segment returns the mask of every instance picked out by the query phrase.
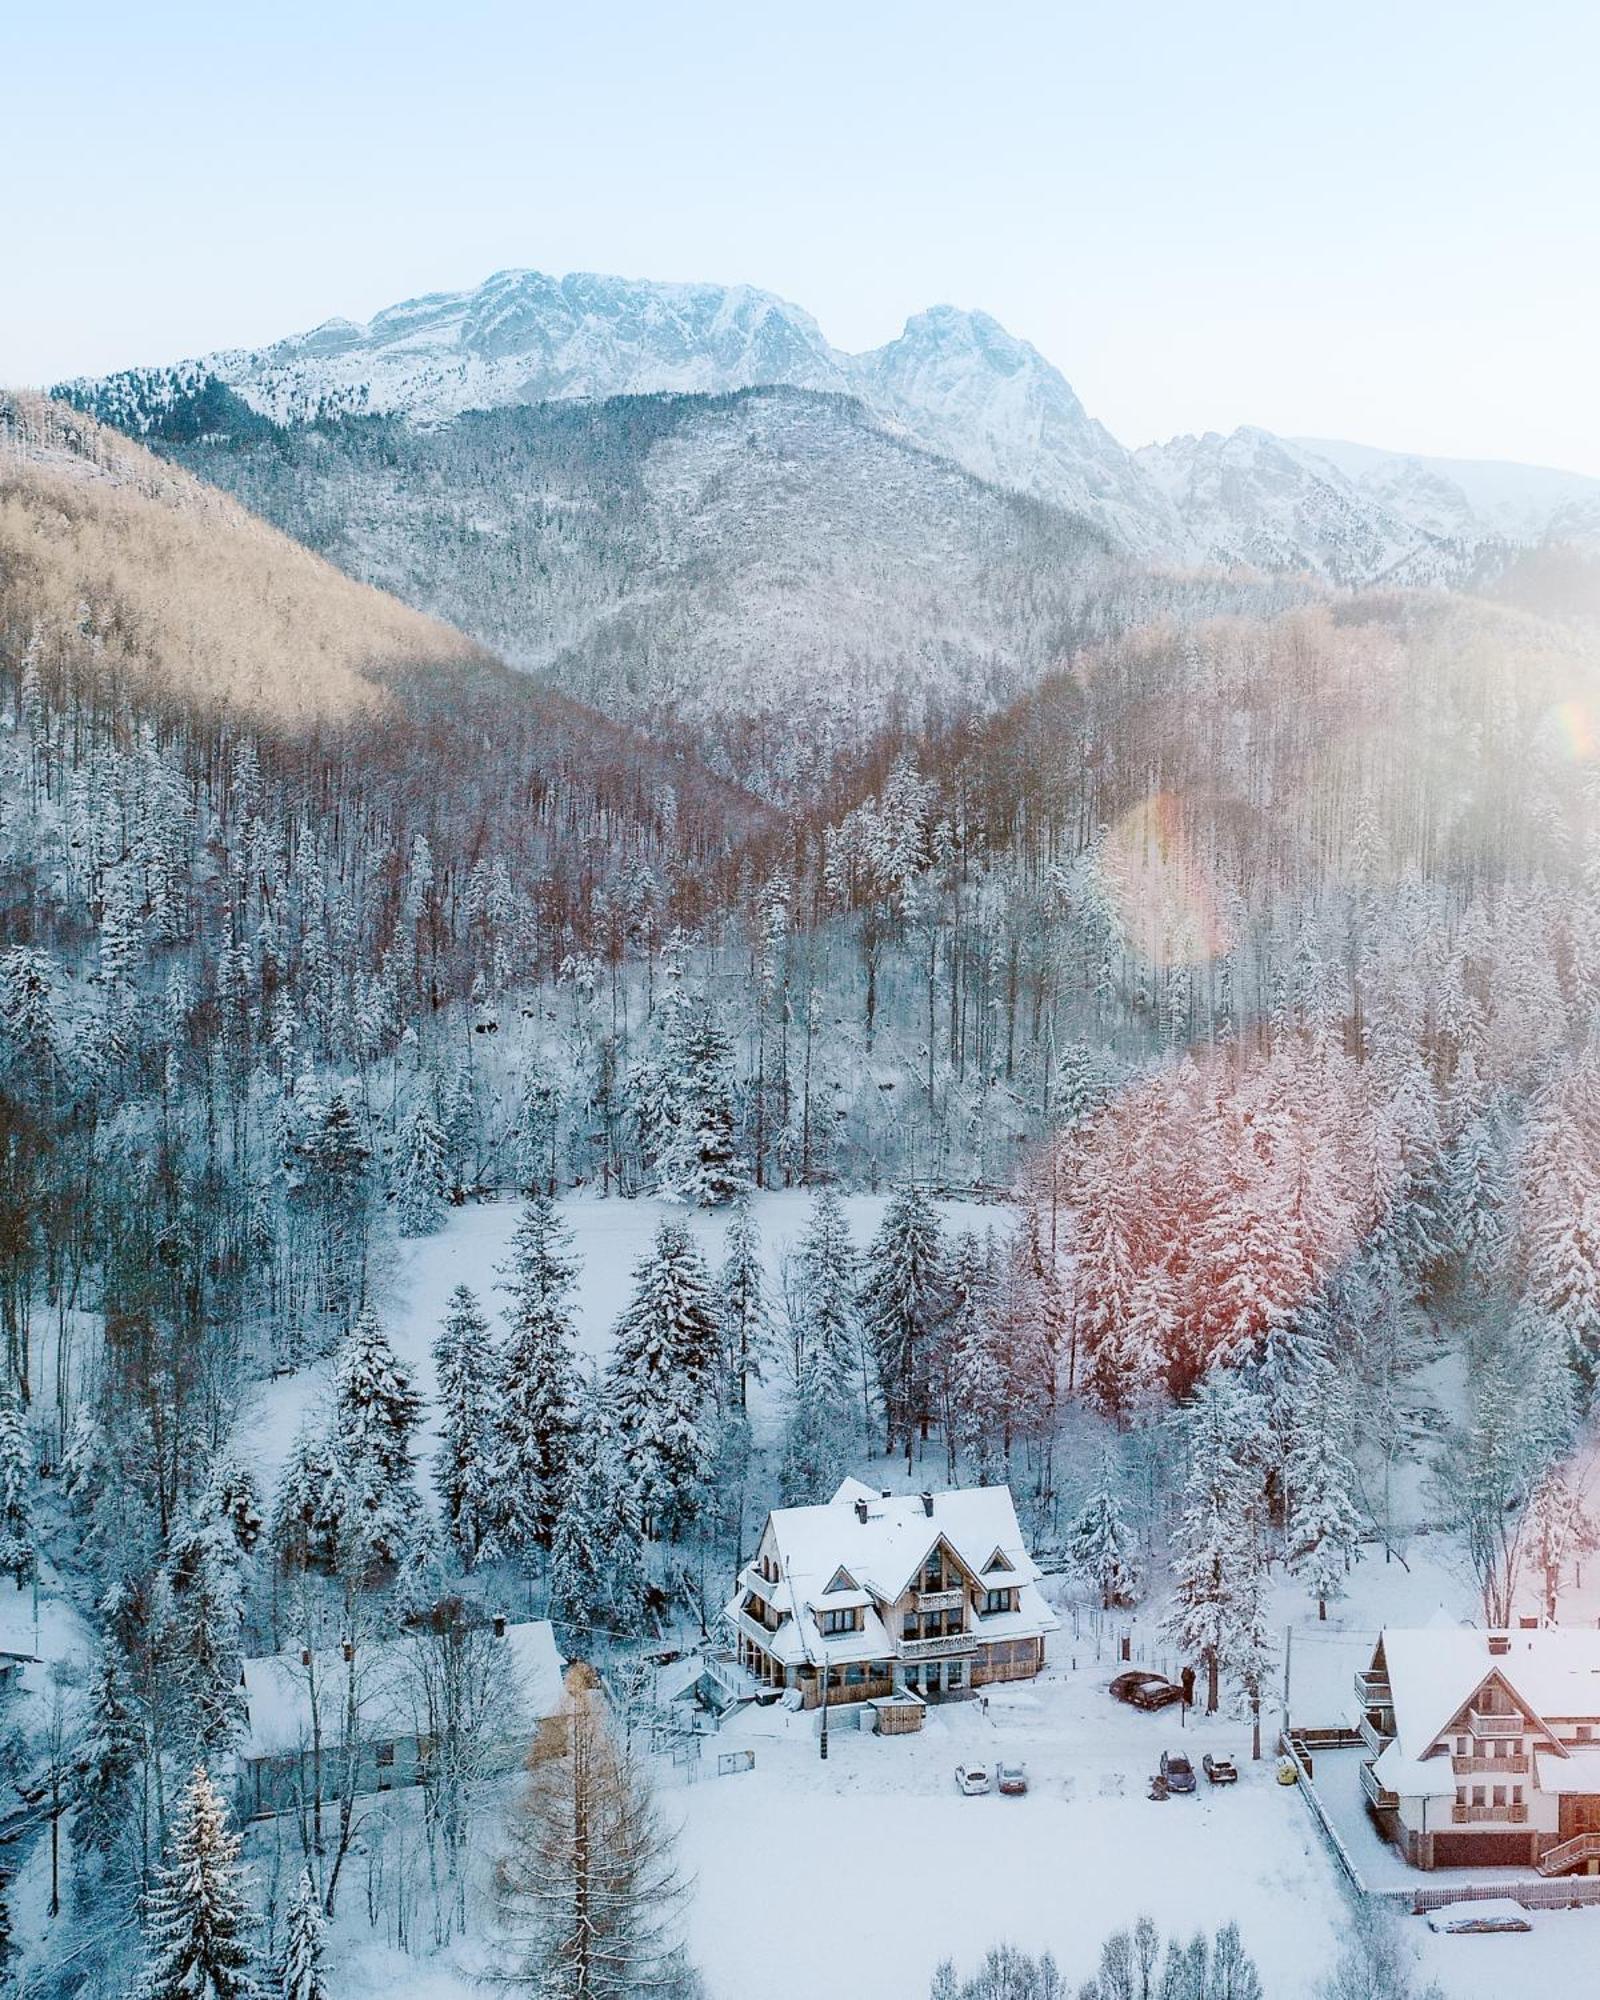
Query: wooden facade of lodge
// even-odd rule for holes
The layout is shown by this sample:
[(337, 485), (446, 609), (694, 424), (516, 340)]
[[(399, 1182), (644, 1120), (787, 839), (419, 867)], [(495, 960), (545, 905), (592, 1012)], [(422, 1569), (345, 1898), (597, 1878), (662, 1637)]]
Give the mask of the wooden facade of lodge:
[[(922, 1702), (966, 1699), (993, 1683), (1033, 1678), (1044, 1665), (1046, 1637), (1059, 1623), (1038, 1589), (1039, 1572), (1022, 1541), (1009, 1488), (1003, 1486), (891, 1497), (848, 1479), (825, 1505), (778, 1510), (768, 1517), (754, 1559), (744, 1567), (723, 1617), (734, 1638), (738, 1661), (762, 1688), (797, 1691), (806, 1708), (865, 1703), (910, 1695)], [(915, 1703), (882, 1728), (894, 1734), (920, 1725), (921, 1707)]]
[(1542, 1875), (1600, 1874), (1600, 1632), (1549, 1628), (1511, 1632), (1432, 1627), (1421, 1631), (1385, 1631), (1367, 1668), (1355, 1676), (1359, 1732), (1371, 1756), (1362, 1766), (1361, 1781), (1369, 1810), (1380, 1831), (1415, 1868), (1536, 1867)]

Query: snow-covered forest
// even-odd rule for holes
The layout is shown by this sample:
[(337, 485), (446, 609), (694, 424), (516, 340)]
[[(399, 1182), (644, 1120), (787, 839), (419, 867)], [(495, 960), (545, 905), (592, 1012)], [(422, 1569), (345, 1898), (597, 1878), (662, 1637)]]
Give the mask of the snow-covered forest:
[[(211, 384), (208, 421), (143, 427), (173, 464), (42, 398), (0, 402), (0, 1536), (3, 1772), (24, 1805), (9, 1821), (0, 1979), (31, 1995), (324, 1999), (370, 1980), (443, 2000), (481, 1977), (561, 2000), (744, 1991), (698, 1947), (737, 1857), (700, 1796), (680, 1828), (660, 1678), (710, 1637), (770, 1509), (826, 1501), (849, 1475), (884, 1493), (1008, 1484), (1078, 1664), (1124, 1631), (1197, 1675), (1197, 1711), (1271, 1755), (1288, 1626), (1358, 1630), (1408, 1608), (1504, 1627), (1572, 1600), (1600, 1538), (1592, 1453), (1600, 1354), (1600, 673), (1585, 551), (1490, 551), (1453, 588), (1338, 589), (1310, 575), (1136, 563), (1098, 527), (930, 458), (831, 392), (538, 404), (433, 432), (345, 412), (285, 430)], [(1293, 1957), (1253, 1898), (1231, 1907), (1084, 1914), (1063, 1972), (1058, 1937), (966, 1930), (884, 1991), (946, 2000), (1128, 1994), (1159, 1963), (1171, 1996), (1406, 1993), (1408, 1954), (1378, 1925)], [(285, 1661), (317, 1749), (290, 1800), (241, 1812), (269, 1655)], [(427, 1755), (412, 1799), (361, 1776), (357, 1725), (384, 1700), (402, 1680)], [(550, 1622), (569, 1671), (558, 1708), (534, 1714), (501, 1646), (507, 1623)], [(198, 470), (351, 574), (316, 559), (191, 476)], [(780, 477), (784, 500), (753, 543), (740, 525)], [(512, 1778), (498, 1751), (520, 1730), (532, 1772)]]

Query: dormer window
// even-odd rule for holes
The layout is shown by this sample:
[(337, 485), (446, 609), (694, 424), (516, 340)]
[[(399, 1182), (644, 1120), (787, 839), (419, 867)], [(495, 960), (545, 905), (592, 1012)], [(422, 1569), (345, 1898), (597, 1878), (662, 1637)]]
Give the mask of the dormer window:
[(849, 1591), (854, 1591), (860, 1587), (844, 1568), (839, 1567), (825, 1588), (825, 1594)]
[(985, 1573), (1004, 1572), (1013, 1572), (1014, 1566), (1007, 1558), (1003, 1550), (996, 1548), (989, 1559), (985, 1566)]
[(825, 1636), (837, 1636), (861, 1629), (861, 1614), (858, 1607), (824, 1610), (820, 1618), (821, 1629)]

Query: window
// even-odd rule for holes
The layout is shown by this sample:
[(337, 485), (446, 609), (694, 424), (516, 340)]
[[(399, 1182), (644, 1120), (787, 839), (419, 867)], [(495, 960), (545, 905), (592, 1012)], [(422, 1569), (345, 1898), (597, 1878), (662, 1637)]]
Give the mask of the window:
[(375, 1761), (379, 1769), (385, 1769), (393, 1766), (395, 1759), (395, 1745), (391, 1742), (380, 1742), (375, 1747)]
[(1464, 1809), (1468, 1803), (1468, 1788), (1464, 1786), (1456, 1786), (1456, 1805)]
[(857, 1664), (846, 1666), (844, 1679), (847, 1686), (859, 1686), (865, 1678), (863, 1668)]
[(915, 1690), (920, 1689), (921, 1677), (921, 1668), (916, 1665), (909, 1665), (905, 1671), (905, 1683), (908, 1688)]
[(1492, 1791), (1492, 1803), (1497, 1808), (1504, 1808), (1507, 1802), (1507, 1788), (1502, 1785), (1495, 1785)]
[(1487, 1803), (1487, 1788), (1481, 1785), (1472, 1787), (1472, 1796), (1471, 1801), (1474, 1806), (1481, 1807)]
[(836, 1571), (826, 1587), (826, 1594), (844, 1591), (854, 1591), (857, 1586), (846, 1570), (842, 1567)]
[(1470, 1740), (1466, 1735), (1456, 1737), (1455, 1748), (1455, 1755), (1465, 1757), (1471, 1754), (1471, 1745)]
[(1010, 1610), (1012, 1606), (1011, 1591), (1007, 1588), (986, 1590), (984, 1598), (983, 1613), (989, 1615)]
[(1576, 1735), (1577, 1741), (1586, 1743), (1593, 1740), (1593, 1726), (1589, 1724), (1580, 1724), (1577, 1728)]
[(856, 1608), (826, 1610), (822, 1616), (822, 1629), (825, 1635), (836, 1635), (853, 1631), (859, 1628), (859, 1612)]
[(946, 1679), (947, 1688), (957, 1688), (964, 1684), (964, 1664), (959, 1661), (953, 1661), (948, 1664)]
[(1511, 1801), (1514, 1806), (1522, 1806), (1524, 1802), (1524, 1788), (1520, 1785), (1512, 1786), (1511, 1795)]
[(903, 1638), (910, 1640), (918, 1637), (918, 1619), (915, 1613), (907, 1613), (903, 1621)]

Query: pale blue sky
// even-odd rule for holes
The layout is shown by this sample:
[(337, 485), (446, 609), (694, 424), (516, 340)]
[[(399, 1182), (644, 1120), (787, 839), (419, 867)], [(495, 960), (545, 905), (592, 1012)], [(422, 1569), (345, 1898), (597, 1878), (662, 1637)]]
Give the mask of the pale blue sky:
[(876, 345), (925, 304), (981, 305), (1061, 365), (1092, 411), (1128, 442), (1244, 421), (1425, 451), (1525, 458), (1600, 473), (1600, 400), (1594, 385), (1600, 317), (1600, 8), (1591, 0), (1277, 0), (979, 5), (611, 0), (611, 5), (350, 0), (12, 0), (0, 121), (0, 380), (28, 382), (250, 343), (518, 266), (756, 282), (805, 304), (840, 346)]

